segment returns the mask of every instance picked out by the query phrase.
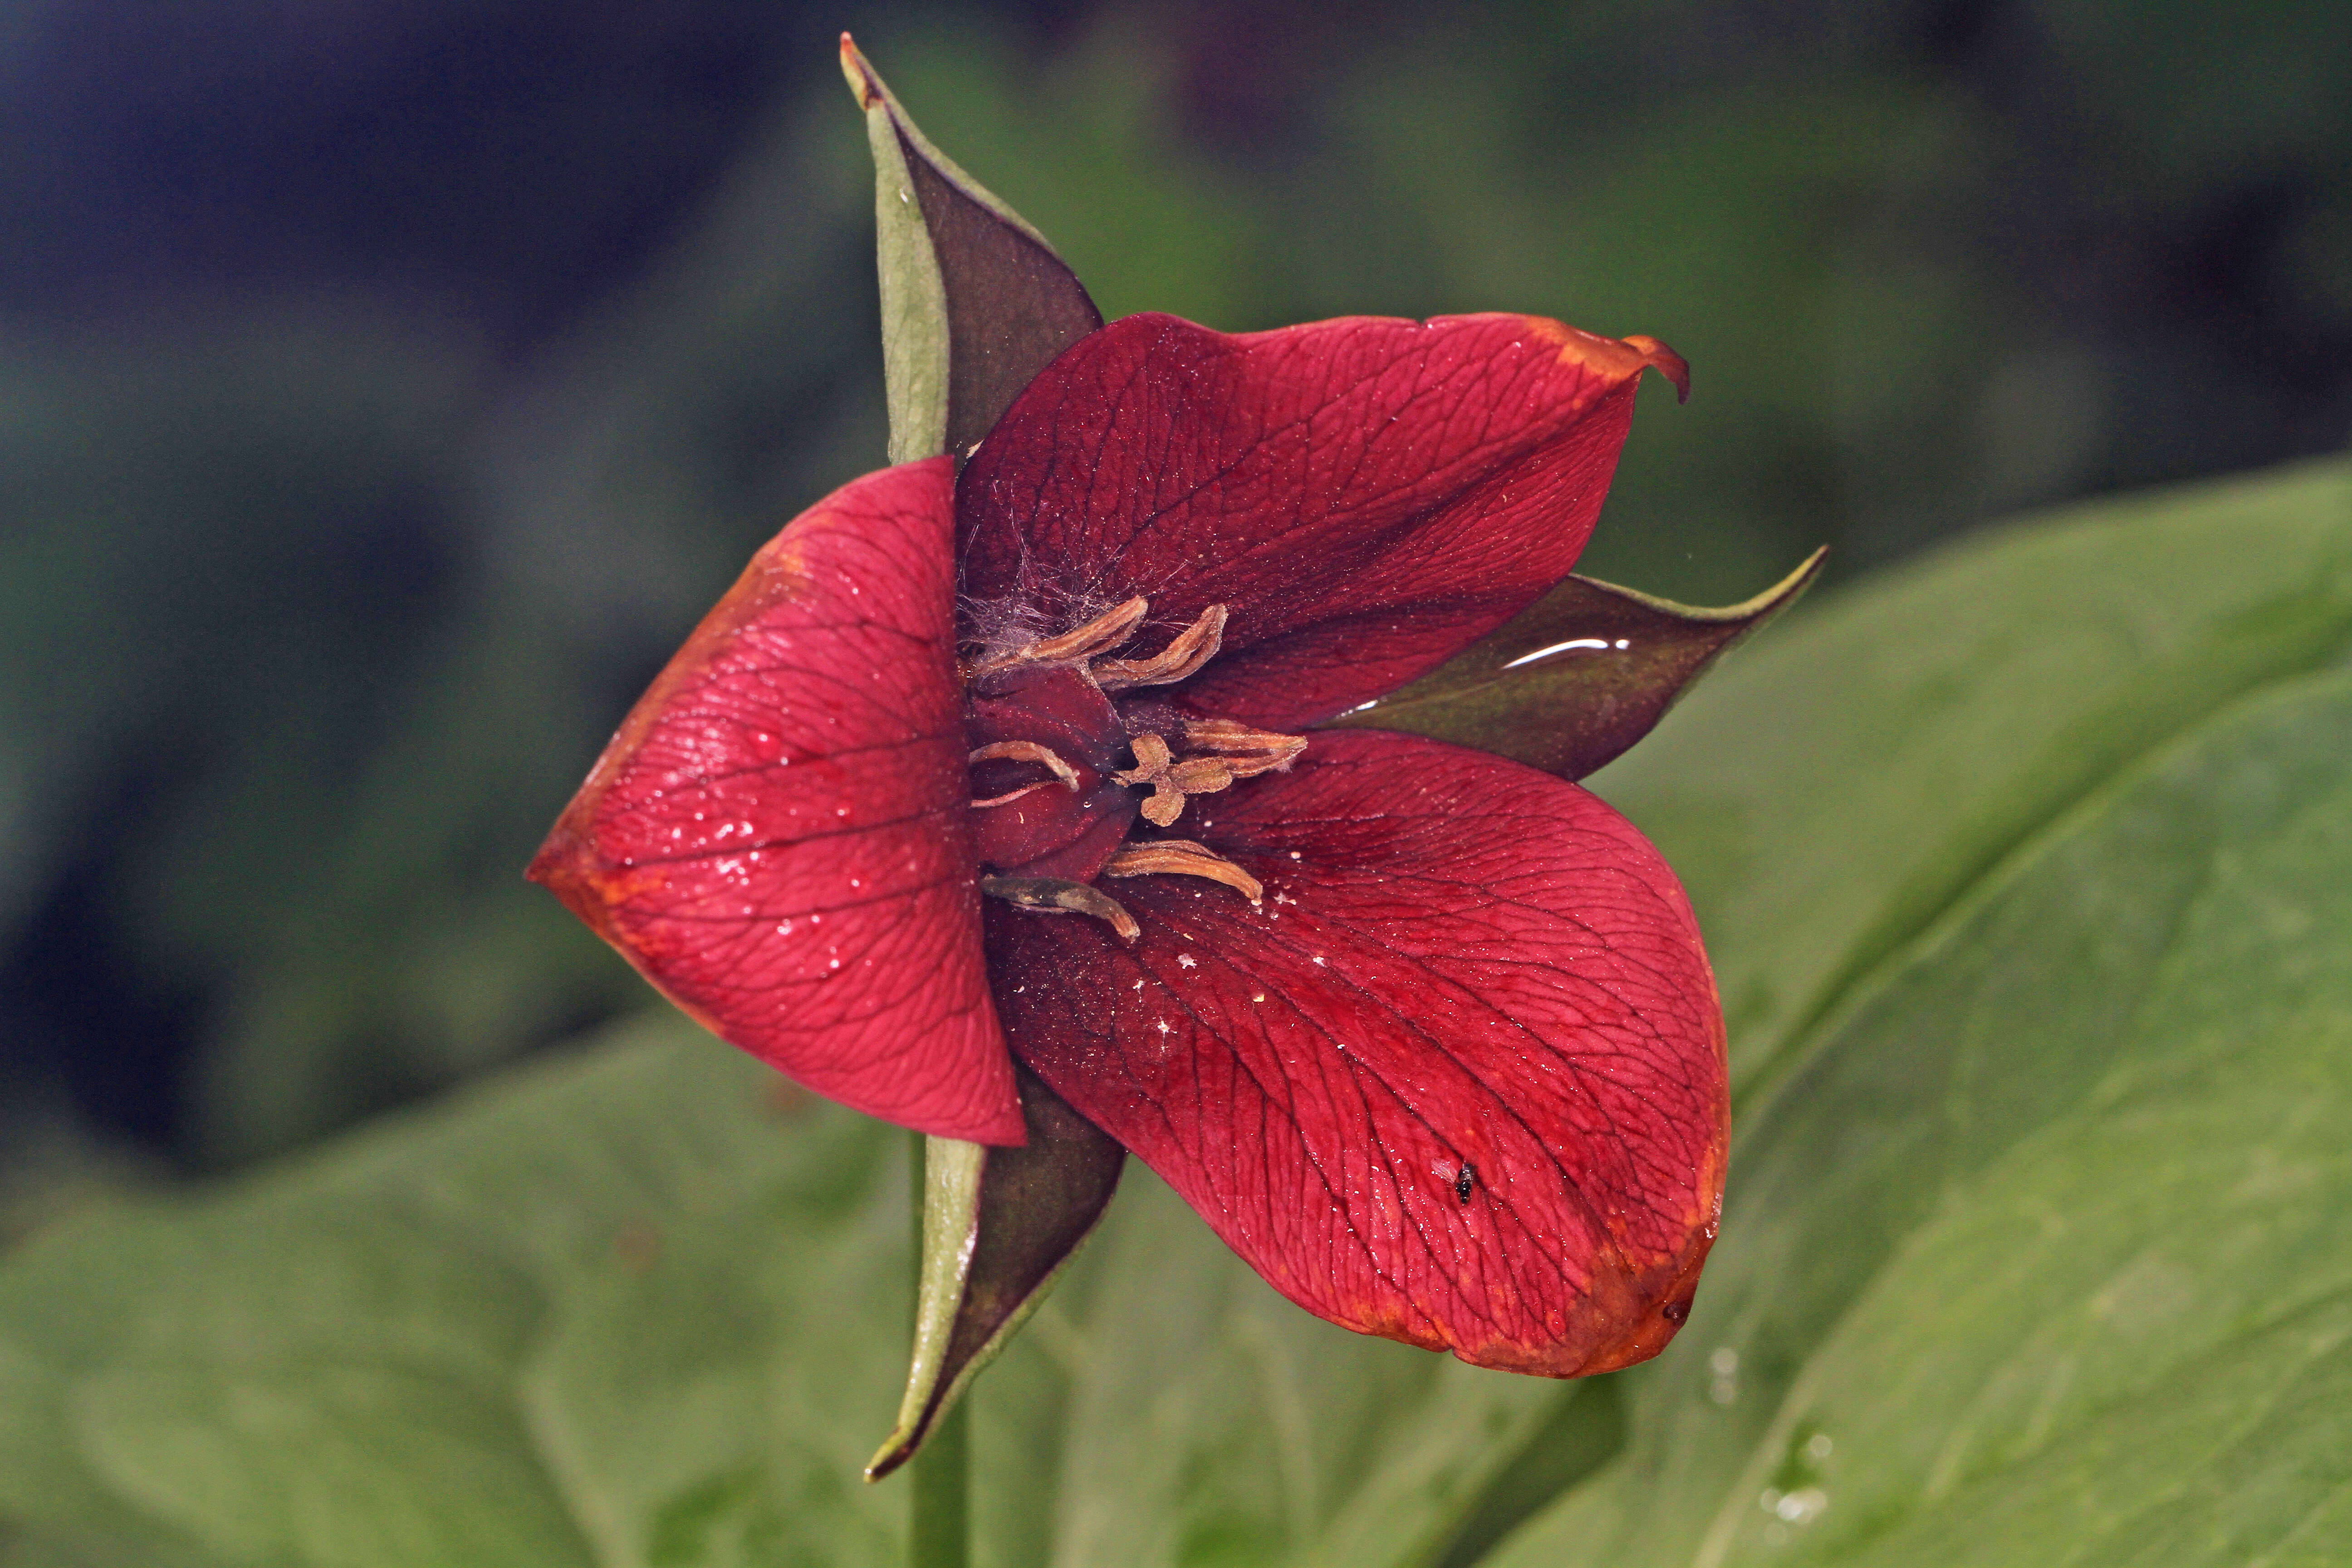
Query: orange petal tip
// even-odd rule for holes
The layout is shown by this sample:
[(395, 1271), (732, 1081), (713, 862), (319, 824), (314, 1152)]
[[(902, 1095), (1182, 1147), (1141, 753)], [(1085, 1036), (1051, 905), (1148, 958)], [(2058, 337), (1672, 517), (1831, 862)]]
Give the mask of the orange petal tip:
[(1610, 338), (1545, 318), (1524, 317), (1530, 330), (1543, 341), (1558, 345), (1561, 360), (1580, 364), (1593, 372), (1621, 382), (1636, 377), (1644, 367), (1656, 369), (1676, 387), (1679, 400), (1687, 401), (1690, 381), (1687, 363), (1676, 353), (1655, 338), (1638, 334), (1621, 339)]
[(1645, 363), (1660, 372), (1676, 389), (1679, 402), (1686, 402), (1690, 394), (1690, 374), (1687, 362), (1671, 348), (1655, 338), (1635, 333), (1621, 341), (1640, 353)]

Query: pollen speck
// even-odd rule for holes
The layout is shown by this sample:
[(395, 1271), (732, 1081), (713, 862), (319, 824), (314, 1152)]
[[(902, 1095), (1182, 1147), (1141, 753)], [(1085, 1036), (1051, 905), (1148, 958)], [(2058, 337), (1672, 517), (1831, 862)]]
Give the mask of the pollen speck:
[(1252, 1000), (1255, 1003), (1262, 1003), (1265, 1000), (1265, 994), (1261, 993), (1253, 994)]
[(1196, 960), (1189, 953), (1179, 954), (1178, 962), (1181, 967), (1187, 969), (1197, 967)]

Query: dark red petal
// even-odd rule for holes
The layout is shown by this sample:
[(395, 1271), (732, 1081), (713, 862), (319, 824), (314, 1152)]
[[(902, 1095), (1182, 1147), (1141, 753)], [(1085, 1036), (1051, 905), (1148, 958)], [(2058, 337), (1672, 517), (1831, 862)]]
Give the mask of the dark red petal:
[(1201, 879), (1153, 875), (1109, 884), (1143, 927), (1131, 949), (1096, 921), (991, 908), (986, 917), (1000, 1004), (1014, 1049), (1059, 1093), (1158, 1171), (1278, 1290), (1328, 1321), (1512, 1370), (1567, 1376), (1610, 1370), (1656, 1352), (1678, 1327), (1715, 1229), (1727, 1152), (1727, 1101), (1722, 1018), (1691, 911), (1664, 862), (1622, 816), (1584, 790), (1507, 761), (1412, 737), (1353, 731), (1318, 736), (1291, 774), (1265, 776), (1206, 801), (1209, 819), (1178, 824), (1264, 882), (1263, 906)]
[(874, 1115), (933, 1134), (998, 1143), (1022, 1142), (1023, 1121), (982, 963), (952, 619), (950, 462), (942, 458), (866, 475), (801, 514), (761, 551), (632, 710), (530, 869), (670, 997), (717, 1033), (820, 1092)]
[(1488, 315), (1412, 321), (1360, 317), (1234, 337), (1160, 314), (1122, 320), (1078, 342), (1031, 383), (967, 466), (959, 487), (962, 590), (978, 603), (1013, 598), (1067, 621), (1136, 594), (1149, 598), (1160, 642), (1216, 603), (1230, 606), (1222, 655), (1187, 686), (1182, 700), (1194, 710), (1273, 729), (1297, 728), (1389, 691), (1491, 630), (1568, 574), (1591, 529), (1627, 429), (1635, 379), (1650, 364), (1675, 374), (1682, 363), (1652, 340), (1609, 341), (1535, 317)]

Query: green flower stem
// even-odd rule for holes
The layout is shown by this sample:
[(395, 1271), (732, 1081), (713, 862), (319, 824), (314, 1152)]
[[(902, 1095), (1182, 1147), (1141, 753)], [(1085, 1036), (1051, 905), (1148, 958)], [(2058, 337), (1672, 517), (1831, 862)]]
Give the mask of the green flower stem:
[(919, 1454), (909, 1464), (912, 1484), (908, 1568), (967, 1568), (969, 1562), (969, 1405), (960, 1401), (937, 1425)]
[[(969, 1568), (969, 1469), (968, 1407), (960, 1401), (937, 1425), (919, 1453), (907, 1467), (910, 1483), (908, 1568)], [(920, 1132), (909, 1132), (912, 1256), (919, 1294), (924, 1246), (924, 1204), (927, 1140)]]

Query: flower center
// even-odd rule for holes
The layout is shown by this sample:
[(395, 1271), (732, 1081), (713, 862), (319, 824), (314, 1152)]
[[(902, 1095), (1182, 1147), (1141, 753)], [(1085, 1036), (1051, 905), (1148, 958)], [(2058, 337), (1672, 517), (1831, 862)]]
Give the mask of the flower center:
[(1140, 825), (1156, 831), (1175, 825), (1192, 795), (1216, 793), (1262, 773), (1286, 771), (1307, 745), (1307, 738), (1263, 731), (1226, 719), (1196, 719), (1177, 714), (1163, 701), (1116, 695), (1187, 680), (1219, 653), (1227, 616), (1225, 605), (1212, 605), (1155, 655), (1139, 659), (1109, 657), (1131, 641), (1148, 615), (1148, 601), (1135, 597), (1067, 632), (979, 658), (965, 666), (966, 715), (982, 891), (1037, 912), (1087, 914), (1107, 921), (1124, 940), (1134, 941), (1139, 930), (1129, 911), (1094, 884), (1097, 879), (1184, 874), (1221, 882), (1257, 903), (1264, 890), (1248, 872), (1192, 839), (1132, 837)]

